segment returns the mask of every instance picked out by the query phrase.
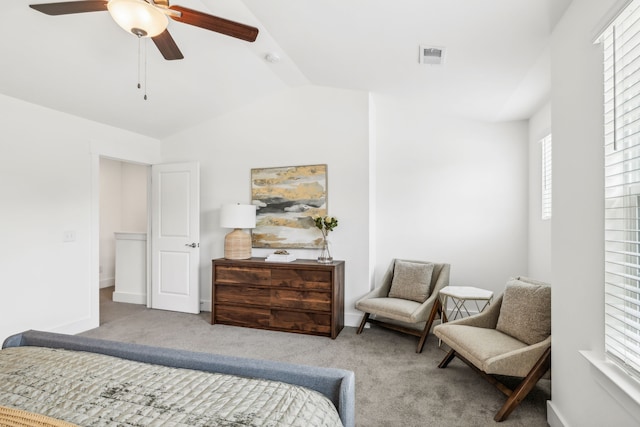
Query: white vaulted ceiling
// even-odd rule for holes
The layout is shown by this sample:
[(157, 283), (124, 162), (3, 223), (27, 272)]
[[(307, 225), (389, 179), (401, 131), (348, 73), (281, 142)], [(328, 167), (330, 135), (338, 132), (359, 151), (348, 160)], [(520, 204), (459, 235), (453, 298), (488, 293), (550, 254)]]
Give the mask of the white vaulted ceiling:
[[(572, 0), (400, 0), (176, 0), (172, 3), (258, 27), (260, 31), (257, 42), (249, 43), (174, 21), (168, 28), (186, 59), (165, 62), (151, 41), (147, 44), (147, 102), (136, 86), (138, 79), (138, 39), (119, 28), (105, 11), (61, 16), (47, 16), (27, 7), (31, 3), (44, 3), (48, 0), (15, 0), (3, 3), (3, 21), (0, 27), (0, 93), (78, 116), (154, 137), (161, 138), (290, 86), (311, 84), (423, 99), (427, 106), (482, 120), (497, 121), (527, 118), (547, 97), (549, 86), (548, 42), (551, 30)], [(422, 44), (446, 47), (445, 63), (441, 66), (427, 66), (418, 64), (418, 46)], [(263, 58), (272, 51), (282, 59), (273, 65)]]

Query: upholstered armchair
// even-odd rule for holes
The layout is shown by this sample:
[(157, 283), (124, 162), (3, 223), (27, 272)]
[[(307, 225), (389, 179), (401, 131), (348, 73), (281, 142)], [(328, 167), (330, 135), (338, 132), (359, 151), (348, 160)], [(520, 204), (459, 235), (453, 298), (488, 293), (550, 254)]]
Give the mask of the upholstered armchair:
[(438, 296), (438, 291), (449, 284), (450, 268), (449, 264), (394, 259), (382, 280), (382, 284), (356, 302), (356, 308), (364, 313), (361, 323), (356, 334), (362, 333), (367, 322), (419, 337), (416, 353), (421, 352), (434, 320), (440, 312), (440, 302)]
[[(507, 400), (495, 416), (495, 421), (503, 421), (526, 396), (543, 376), (548, 376), (551, 362), (551, 289), (548, 284), (524, 277), (519, 277), (508, 282), (504, 292), (493, 304), (480, 314), (438, 325), (434, 329), (434, 334), (451, 349), (438, 367), (445, 368), (456, 356), (507, 396)], [(513, 390), (498, 380), (496, 375), (518, 377), (523, 379)]]

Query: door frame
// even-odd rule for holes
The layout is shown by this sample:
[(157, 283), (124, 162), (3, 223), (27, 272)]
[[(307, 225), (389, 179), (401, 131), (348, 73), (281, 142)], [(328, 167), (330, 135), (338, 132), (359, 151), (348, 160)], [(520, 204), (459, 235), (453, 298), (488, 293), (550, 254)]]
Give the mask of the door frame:
[[(141, 149), (141, 145), (131, 141), (112, 141), (90, 140), (91, 197), (91, 268), (90, 298), (89, 311), (89, 320), (90, 328), (95, 328), (99, 326), (100, 320), (99, 302), (100, 288), (99, 265), (100, 261), (99, 252), (100, 226), (100, 158), (105, 157), (113, 160), (139, 164), (149, 166), (162, 162), (160, 143), (144, 144), (145, 149)], [(147, 306), (150, 306), (150, 249), (151, 239), (147, 239)], [(147, 197), (149, 203), (151, 173), (148, 173)], [(150, 209), (147, 209), (148, 220), (147, 229), (148, 237), (150, 234)]]

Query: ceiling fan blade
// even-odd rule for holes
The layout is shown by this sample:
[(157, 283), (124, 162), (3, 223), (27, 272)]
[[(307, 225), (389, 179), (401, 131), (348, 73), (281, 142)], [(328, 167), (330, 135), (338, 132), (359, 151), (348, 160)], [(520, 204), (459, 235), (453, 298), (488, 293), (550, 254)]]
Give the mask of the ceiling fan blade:
[(56, 3), (34, 4), (28, 5), (32, 8), (48, 15), (60, 15), (100, 11), (107, 11), (107, 6), (108, 0), (85, 0), (87, 1), (82, 1), (60, 2)]
[(181, 16), (175, 16), (172, 14), (168, 15), (174, 20), (216, 32), (233, 37), (247, 41), (252, 42), (256, 40), (258, 33), (258, 29), (250, 26), (215, 16), (180, 6), (175, 6), (171, 5), (170, 9), (181, 13)]
[(161, 34), (152, 38), (153, 41), (163, 56), (167, 60), (176, 60), (183, 59), (184, 57), (169, 32), (165, 29)]

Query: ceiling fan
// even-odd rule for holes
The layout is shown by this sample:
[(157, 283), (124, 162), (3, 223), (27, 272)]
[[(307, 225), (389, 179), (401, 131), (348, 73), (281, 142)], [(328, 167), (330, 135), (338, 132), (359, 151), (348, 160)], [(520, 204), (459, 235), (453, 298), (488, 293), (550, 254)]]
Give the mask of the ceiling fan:
[(76, 1), (36, 4), (30, 4), (31, 8), (48, 15), (59, 15), (103, 11), (108, 11), (116, 22), (126, 31), (140, 37), (150, 37), (165, 59), (170, 60), (183, 59), (183, 55), (167, 29), (168, 17), (176, 21), (195, 26), (250, 42), (255, 41), (259, 32), (257, 28), (180, 6), (174, 5), (169, 5), (169, 0), (85, 0)]

